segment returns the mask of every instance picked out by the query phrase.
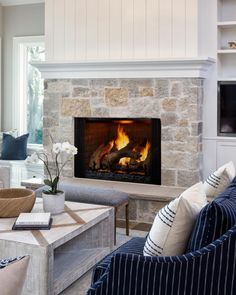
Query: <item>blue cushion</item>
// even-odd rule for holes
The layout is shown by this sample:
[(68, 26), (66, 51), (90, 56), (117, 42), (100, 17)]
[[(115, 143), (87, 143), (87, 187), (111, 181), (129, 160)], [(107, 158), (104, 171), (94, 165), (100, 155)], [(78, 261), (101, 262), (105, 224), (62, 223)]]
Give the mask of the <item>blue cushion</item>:
[(234, 178), (230, 185), (215, 199), (210, 203), (203, 208), (200, 213), (197, 220), (193, 231), (188, 244), (187, 252), (190, 252), (198, 250), (214, 241), (219, 238), (236, 223), (236, 178)]
[(27, 142), (29, 134), (25, 134), (21, 136), (16, 138), (9, 134), (5, 134), (4, 132), (3, 137), (2, 150), (1, 159), (4, 160), (25, 160), (27, 156)]

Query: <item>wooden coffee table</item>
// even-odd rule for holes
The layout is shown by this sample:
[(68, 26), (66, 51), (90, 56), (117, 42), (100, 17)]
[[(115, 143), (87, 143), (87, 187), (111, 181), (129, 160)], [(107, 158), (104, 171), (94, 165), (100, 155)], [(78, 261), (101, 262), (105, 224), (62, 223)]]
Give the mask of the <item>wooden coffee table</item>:
[[(11, 231), (15, 218), (0, 218), (0, 258), (4, 258), (18, 256), (28, 254), (31, 256), (26, 280), (22, 294), (40, 295), (51, 294), (58, 294), (79, 278), (96, 264), (100, 260), (105, 256), (110, 253), (114, 244), (114, 209), (111, 207), (72, 202), (65, 202), (65, 212), (61, 214), (53, 216), (53, 222), (51, 230), (31, 231)], [(42, 212), (42, 199), (37, 199), (32, 212)]]

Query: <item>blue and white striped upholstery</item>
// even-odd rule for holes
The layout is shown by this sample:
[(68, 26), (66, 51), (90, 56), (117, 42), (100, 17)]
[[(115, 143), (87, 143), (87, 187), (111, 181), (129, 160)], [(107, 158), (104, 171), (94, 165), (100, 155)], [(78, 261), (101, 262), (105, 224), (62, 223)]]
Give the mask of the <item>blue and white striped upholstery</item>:
[(203, 208), (200, 213), (189, 241), (188, 247), (186, 252), (190, 252), (198, 250), (212, 242), (217, 239), (221, 236), (236, 223), (236, 177), (227, 188), (215, 199), (210, 203)]
[(143, 250), (144, 244), (146, 239), (144, 238), (136, 237), (121, 246), (114, 251), (110, 254), (105, 257), (102, 261), (97, 264), (93, 272), (92, 281), (92, 283), (97, 281), (105, 272), (110, 264), (112, 256), (119, 253), (128, 253), (132, 254), (141, 255), (143, 254)]
[(151, 257), (133, 254), (123, 253), (119, 253), (112, 256), (109, 266), (105, 272), (97, 282), (93, 283), (88, 291), (88, 295), (235, 295), (236, 289), (236, 225), (220, 238), (207, 246), (197, 251), (180, 256), (164, 257)]

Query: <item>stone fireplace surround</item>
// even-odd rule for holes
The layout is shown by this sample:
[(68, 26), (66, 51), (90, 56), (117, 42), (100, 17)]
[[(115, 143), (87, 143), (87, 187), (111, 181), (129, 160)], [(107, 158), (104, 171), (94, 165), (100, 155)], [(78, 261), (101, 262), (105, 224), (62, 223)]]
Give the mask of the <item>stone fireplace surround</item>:
[[(111, 118), (116, 117), (139, 118), (160, 118), (162, 126), (162, 185), (170, 186), (185, 187), (190, 185), (200, 180), (202, 172), (202, 113), (203, 91), (203, 79), (199, 78), (187, 78), (159, 79), (148, 78), (144, 79), (57, 79), (45, 80), (44, 119), (43, 133), (44, 137), (43, 142), (45, 147), (49, 145), (48, 130), (55, 140), (67, 140), (74, 143), (74, 134), (73, 117), (88, 117)], [(73, 162), (66, 167), (65, 176), (73, 177)]]
[[(55, 141), (67, 141), (74, 142), (74, 117), (87, 117), (110, 118), (118, 117), (137, 118), (160, 118), (162, 126), (162, 138), (161, 142), (162, 150), (162, 186), (136, 184), (132, 186), (116, 182), (105, 185), (130, 193), (130, 219), (135, 221), (148, 223), (153, 221), (158, 209), (164, 205), (182, 191), (182, 187), (187, 187), (200, 180), (202, 173), (202, 118), (203, 86), (204, 80), (200, 78), (153, 78), (125, 79), (118, 78), (114, 79), (45, 79), (44, 117), (43, 126), (43, 143), (45, 148), (49, 147), (50, 140), (48, 134), (52, 135)], [(74, 162), (69, 162), (63, 175), (73, 182), (74, 170)], [(80, 183), (102, 186), (104, 181), (88, 180), (79, 179)], [(120, 218), (124, 218), (121, 213)]]

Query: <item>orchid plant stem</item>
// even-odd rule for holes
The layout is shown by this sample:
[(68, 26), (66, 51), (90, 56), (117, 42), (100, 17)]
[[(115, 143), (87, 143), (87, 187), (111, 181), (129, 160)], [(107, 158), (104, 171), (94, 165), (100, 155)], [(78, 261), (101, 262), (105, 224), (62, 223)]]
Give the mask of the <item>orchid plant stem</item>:
[(45, 167), (47, 171), (51, 182), (52, 182), (52, 176), (48, 166), (48, 159), (46, 160), (45, 161), (42, 157), (38, 156), (39, 159), (43, 162)]
[[(52, 148), (50, 148), (48, 152), (46, 150), (41, 152), (37, 153), (36, 152), (27, 158), (28, 163), (36, 163), (39, 159), (44, 164), (46, 177), (44, 179), (44, 183), (49, 187), (47, 191), (43, 191), (47, 194), (51, 194), (55, 195), (59, 192), (58, 187), (59, 182), (61, 174), (63, 169), (66, 165), (73, 157), (73, 156), (77, 154), (77, 148), (68, 142), (58, 143), (54, 143), (51, 135), (50, 137), (52, 144)], [(52, 163), (54, 167), (50, 167), (50, 163)], [(65, 159), (64, 157), (65, 154)]]

